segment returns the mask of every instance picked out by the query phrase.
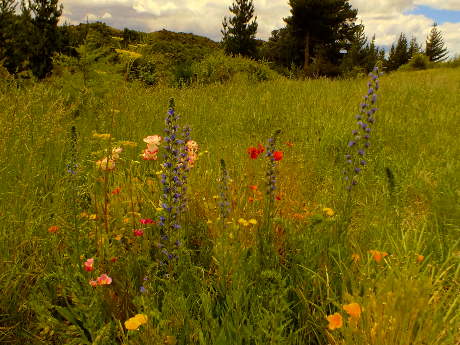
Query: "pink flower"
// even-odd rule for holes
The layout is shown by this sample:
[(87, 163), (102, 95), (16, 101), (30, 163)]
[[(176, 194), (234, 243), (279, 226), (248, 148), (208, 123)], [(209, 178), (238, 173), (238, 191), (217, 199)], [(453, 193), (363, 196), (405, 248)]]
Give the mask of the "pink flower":
[(90, 280), (89, 283), (92, 287), (96, 287), (98, 284), (98, 282), (94, 280)]
[(133, 232), (134, 236), (139, 237), (143, 236), (144, 232), (142, 229), (134, 229)]
[(140, 223), (145, 224), (151, 224), (155, 222), (151, 219), (147, 218), (148, 219), (140, 219)]
[(88, 272), (93, 271), (94, 267), (93, 269), (94, 259), (92, 258), (88, 258), (90, 259), (87, 259), (83, 265), (84, 269), (84, 270)]
[(97, 278), (97, 284), (100, 285), (110, 285), (112, 282), (112, 278), (110, 278), (107, 274), (103, 274)]
[(148, 147), (143, 151), (142, 158), (145, 160), (156, 160), (158, 159), (157, 155), (158, 151), (158, 148), (156, 148), (152, 150)]

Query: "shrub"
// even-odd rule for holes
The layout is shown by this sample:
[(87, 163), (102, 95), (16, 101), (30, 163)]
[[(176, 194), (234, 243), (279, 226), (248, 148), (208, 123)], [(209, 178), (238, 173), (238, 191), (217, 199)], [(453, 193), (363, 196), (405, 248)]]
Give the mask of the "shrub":
[(418, 70), (422, 70), (430, 68), (432, 68), (433, 64), (429, 61), (429, 58), (425, 55), (421, 53), (417, 53), (419, 54), (416, 54), (410, 59), (408, 63), (400, 67), (399, 70), (404, 71)]
[(213, 54), (205, 58), (201, 61), (197, 62), (192, 65), (192, 72), (196, 77), (198, 82), (206, 84), (218, 82), (222, 83), (230, 80), (237, 74), (244, 74), (248, 80), (255, 81), (265, 81), (275, 79), (278, 74), (275, 71), (271, 70), (266, 62), (258, 62), (247, 58), (239, 57), (229, 57), (220, 52), (219, 53)]

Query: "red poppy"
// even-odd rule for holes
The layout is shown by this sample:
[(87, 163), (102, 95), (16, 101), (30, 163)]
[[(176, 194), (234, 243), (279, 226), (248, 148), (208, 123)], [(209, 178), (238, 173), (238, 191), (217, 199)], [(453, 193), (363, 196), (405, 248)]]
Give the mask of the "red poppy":
[(283, 156), (283, 152), (281, 151), (276, 151), (273, 153), (273, 157), (275, 161), (279, 161), (282, 160)]
[(247, 150), (248, 153), (251, 159), (256, 159), (258, 158), (259, 152), (257, 148), (255, 147), (249, 147)]
[(258, 146), (258, 154), (260, 154), (264, 152), (265, 150), (264, 146), (259, 143)]
[(139, 237), (143, 236), (144, 232), (142, 229), (134, 229), (133, 232), (134, 236)]
[(279, 201), (282, 199), (281, 194), (280, 196), (279, 194), (275, 196), (275, 199)]
[(254, 191), (256, 191), (258, 189), (257, 185), (250, 185), (249, 188), (250, 189)]
[(148, 219), (140, 219), (140, 223), (145, 224), (151, 224), (155, 222), (151, 219), (147, 218)]
[(121, 189), (122, 188), (118, 187), (114, 189), (114, 191), (113, 189), (111, 193), (114, 195), (116, 195), (120, 193)]

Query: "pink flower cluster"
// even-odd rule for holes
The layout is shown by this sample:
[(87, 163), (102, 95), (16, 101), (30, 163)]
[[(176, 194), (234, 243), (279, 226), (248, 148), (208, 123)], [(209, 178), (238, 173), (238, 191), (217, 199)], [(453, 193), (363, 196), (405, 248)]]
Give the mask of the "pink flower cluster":
[(195, 141), (191, 140), (189, 140), (185, 145), (185, 146), (187, 153), (188, 161), (188, 165), (191, 167), (193, 167), (196, 160), (197, 160), (198, 156), (199, 145)]
[(142, 158), (145, 160), (156, 160), (158, 159), (157, 155), (159, 150), (159, 145), (161, 144), (162, 138), (161, 136), (157, 135), (153, 135), (145, 138), (143, 140), (147, 145), (146, 149), (144, 150), (142, 154)]
[(103, 274), (100, 276), (96, 278), (98, 279), (89, 281), (89, 284), (93, 287), (104, 285), (110, 285), (112, 282), (112, 278), (110, 278), (107, 274)]

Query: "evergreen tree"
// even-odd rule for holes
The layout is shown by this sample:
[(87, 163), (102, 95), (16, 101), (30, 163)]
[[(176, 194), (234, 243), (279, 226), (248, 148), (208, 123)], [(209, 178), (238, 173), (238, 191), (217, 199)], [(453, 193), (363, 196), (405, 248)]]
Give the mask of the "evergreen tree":
[(235, 15), (229, 18), (225, 17), (223, 21), (223, 30), (221, 31), (223, 35), (222, 43), (226, 53), (232, 55), (240, 54), (249, 57), (255, 57), (257, 52), (257, 42), (255, 38), (258, 26), (256, 16), (253, 20), (254, 14), (254, 6), (252, 0), (235, 0), (229, 10)]
[(387, 70), (395, 70), (409, 61), (410, 57), (409, 53), (409, 49), (407, 39), (404, 33), (401, 33), (396, 44), (396, 46), (393, 44), (390, 50), (389, 58), (386, 63)]
[(441, 33), (437, 27), (437, 23), (434, 23), (432, 28), (427, 38), (426, 43), (425, 55), (429, 57), (430, 61), (434, 62), (443, 61), (447, 59), (448, 52), (444, 45), (444, 41)]
[(348, 50), (360, 25), (355, 25), (357, 10), (353, 9), (347, 0), (288, 0), (291, 7), (291, 16), (284, 19), (298, 43), (302, 47), (303, 55), (303, 67), (307, 72), (314, 57), (317, 61), (325, 58), (333, 64), (337, 64), (341, 58), (340, 51), (343, 49)]
[(421, 47), (418, 43), (415, 37), (412, 37), (412, 38), (409, 45), (408, 52), (409, 59), (410, 59), (417, 54), (421, 52)]
[(32, 36), (33, 40), (30, 45), (31, 49), (30, 61), (29, 61), (32, 72), (38, 79), (43, 79), (51, 73), (52, 67), (52, 57), (55, 52), (59, 50), (59, 34), (57, 25), (62, 12), (62, 5), (58, 6), (58, 0), (29, 0), (29, 8), (32, 14), (33, 34)]

